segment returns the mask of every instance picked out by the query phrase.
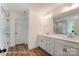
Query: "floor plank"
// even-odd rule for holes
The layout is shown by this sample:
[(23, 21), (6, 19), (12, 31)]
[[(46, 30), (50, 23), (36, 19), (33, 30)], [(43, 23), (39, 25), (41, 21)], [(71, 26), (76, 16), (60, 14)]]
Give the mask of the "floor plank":
[(25, 44), (20, 44), (13, 47), (10, 47), (7, 53), (7, 56), (51, 56), (49, 54), (40, 48), (39, 47), (31, 50), (28, 50), (28, 46)]

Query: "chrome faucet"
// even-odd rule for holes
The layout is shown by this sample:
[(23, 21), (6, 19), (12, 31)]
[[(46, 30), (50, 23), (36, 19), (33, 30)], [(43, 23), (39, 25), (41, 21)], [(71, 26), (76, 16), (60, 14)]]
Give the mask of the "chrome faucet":
[(68, 34), (68, 37), (72, 38), (73, 37), (76, 35), (75, 31), (72, 31), (72, 32)]

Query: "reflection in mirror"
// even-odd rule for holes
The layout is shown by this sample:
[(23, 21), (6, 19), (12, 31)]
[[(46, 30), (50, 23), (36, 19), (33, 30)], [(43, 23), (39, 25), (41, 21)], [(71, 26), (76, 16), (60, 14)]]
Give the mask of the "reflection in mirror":
[(55, 32), (58, 34), (67, 34), (67, 22), (65, 21), (58, 21), (60, 22), (55, 22)]

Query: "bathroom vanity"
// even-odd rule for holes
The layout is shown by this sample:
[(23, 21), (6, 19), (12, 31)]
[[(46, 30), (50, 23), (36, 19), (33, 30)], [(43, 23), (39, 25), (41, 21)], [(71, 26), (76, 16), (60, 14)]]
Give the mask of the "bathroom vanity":
[(52, 34), (54, 35), (40, 35), (38, 36), (39, 42), (39, 47), (46, 51), (47, 52), (51, 55), (56, 56), (79, 56), (79, 37), (75, 36), (77, 37), (71, 38), (70, 38), (64, 35), (56, 34)]
[(78, 56), (79, 54), (79, 8), (75, 9), (65, 12), (55, 15), (54, 14), (52, 21), (53, 19), (53, 28), (52, 26), (54, 34), (50, 35), (45, 35), (47, 34), (41, 35), (38, 36), (39, 38), (38, 37), (39, 41), (39, 47), (40, 47), (47, 52), (52, 55), (57, 56), (64, 56), (62, 55), (67, 56)]

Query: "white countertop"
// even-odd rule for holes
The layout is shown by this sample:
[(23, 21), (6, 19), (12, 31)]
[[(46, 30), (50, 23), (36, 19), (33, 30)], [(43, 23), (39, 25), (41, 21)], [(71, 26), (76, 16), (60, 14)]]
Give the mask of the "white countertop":
[(79, 43), (79, 36), (77, 36), (70, 38), (65, 35), (55, 34), (49, 35), (41, 34), (39, 35), (47, 36), (53, 38), (64, 40), (76, 43)]

